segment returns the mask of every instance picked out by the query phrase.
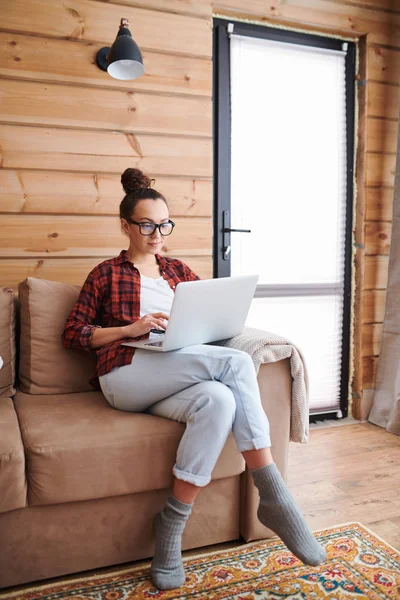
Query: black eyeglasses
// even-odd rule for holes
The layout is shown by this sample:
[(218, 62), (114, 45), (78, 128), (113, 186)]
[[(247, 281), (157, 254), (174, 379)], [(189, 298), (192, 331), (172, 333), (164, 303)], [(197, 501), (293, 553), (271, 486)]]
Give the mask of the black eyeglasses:
[(171, 234), (175, 226), (174, 222), (170, 220), (166, 222), (158, 224), (147, 222), (137, 222), (131, 219), (126, 219), (127, 223), (138, 225), (140, 233), (145, 236), (150, 236), (154, 234), (157, 228), (162, 236), (167, 236)]

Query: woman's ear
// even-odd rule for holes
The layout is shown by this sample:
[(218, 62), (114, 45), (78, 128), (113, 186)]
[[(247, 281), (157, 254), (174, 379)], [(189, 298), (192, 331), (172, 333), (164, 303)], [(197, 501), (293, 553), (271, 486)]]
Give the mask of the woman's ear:
[(125, 219), (123, 218), (121, 218), (121, 229), (123, 233), (129, 237), (129, 225)]

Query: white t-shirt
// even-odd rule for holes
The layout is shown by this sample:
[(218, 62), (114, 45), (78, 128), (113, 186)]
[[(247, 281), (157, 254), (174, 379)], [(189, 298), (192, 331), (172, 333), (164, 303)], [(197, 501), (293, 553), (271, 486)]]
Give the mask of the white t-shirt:
[(141, 286), (140, 309), (140, 318), (147, 314), (150, 314), (158, 312), (163, 312), (169, 315), (171, 310), (171, 306), (174, 298), (174, 293), (167, 281), (161, 276), (156, 279), (141, 275)]

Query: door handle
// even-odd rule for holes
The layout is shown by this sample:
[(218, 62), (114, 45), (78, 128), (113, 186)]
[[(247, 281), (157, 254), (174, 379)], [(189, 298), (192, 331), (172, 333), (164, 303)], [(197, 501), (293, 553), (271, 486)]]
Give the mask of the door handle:
[(251, 230), (245, 229), (226, 228), (225, 228), (223, 229), (224, 233), (227, 232), (238, 232), (247, 233), (251, 233)]
[(245, 229), (230, 228), (230, 213), (228, 210), (224, 210), (222, 215), (223, 219), (222, 228), (222, 252), (223, 260), (229, 260), (231, 251), (230, 238), (230, 234), (233, 232), (247, 233), (251, 233), (251, 230)]
[(228, 260), (230, 252), (231, 252), (231, 247), (230, 245), (226, 247), (225, 246), (223, 256), (224, 260)]

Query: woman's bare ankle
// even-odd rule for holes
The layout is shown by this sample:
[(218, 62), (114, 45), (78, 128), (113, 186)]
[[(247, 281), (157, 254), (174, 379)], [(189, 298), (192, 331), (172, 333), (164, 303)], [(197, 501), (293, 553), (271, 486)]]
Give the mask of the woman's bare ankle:
[(197, 486), (185, 481), (175, 478), (172, 489), (173, 494), (176, 498), (182, 502), (189, 504), (193, 504), (195, 500), (201, 489), (201, 487)]
[(256, 469), (273, 463), (274, 461), (271, 453), (271, 449), (268, 447), (263, 449), (255, 450), (243, 451), (242, 454), (246, 462), (249, 469)]

